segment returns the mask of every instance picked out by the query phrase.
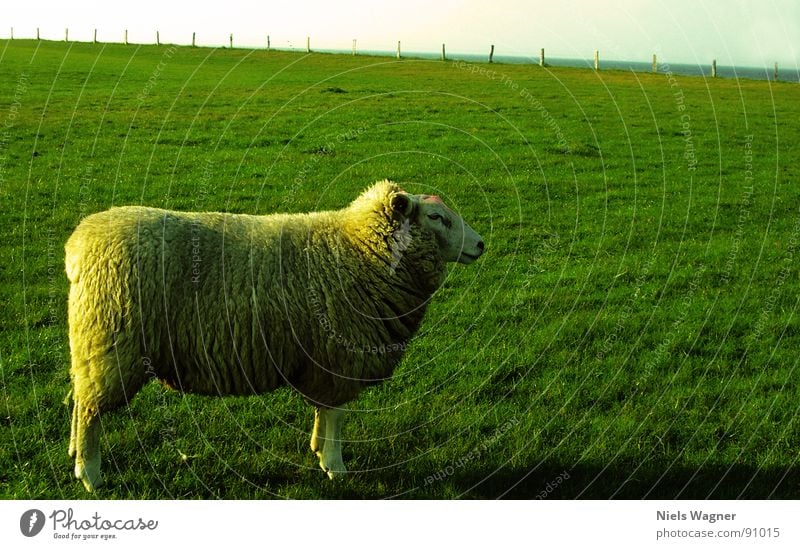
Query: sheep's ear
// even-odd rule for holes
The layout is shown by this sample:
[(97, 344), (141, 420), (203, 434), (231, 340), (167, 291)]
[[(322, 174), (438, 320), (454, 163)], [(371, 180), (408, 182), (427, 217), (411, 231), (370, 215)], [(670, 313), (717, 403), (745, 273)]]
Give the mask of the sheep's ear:
[(391, 200), (391, 206), (393, 214), (397, 217), (404, 218), (410, 217), (414, 209), (414, 204), (413, 197), (406, 193), (396, 193)]

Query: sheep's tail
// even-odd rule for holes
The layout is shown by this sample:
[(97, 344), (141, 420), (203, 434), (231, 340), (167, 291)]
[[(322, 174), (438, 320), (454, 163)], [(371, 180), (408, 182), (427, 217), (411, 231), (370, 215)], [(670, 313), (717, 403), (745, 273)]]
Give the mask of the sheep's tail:
[(74, 321), (72, 317), (75, 313), (77, 306), (76, 296), (78, 291), (78, 285), (82, 264), (83, 254), (82, 250), (83, 240), (80, 234), (80, 225), (65, 244), (65, 270), (70, 283), (68, 303), (68, 321), (70, 325), (70, 357), (71, 361), (70, 378), (70, 386), (69, 391), (65, 397), (64, 402), (67, 405), (71, 399), (73, 402), (73, 408), (77, 405), (75, 392), (76, 382), (75, 376), (77, 371), (76, 366), (78, 354), (75, 348), (74, 334), (71, 325)]
[(78, 282), (80, 271), (82, 254), (80, 252), (81, 247), (74, 234), (67, 242), (65, 246), (65, 268), (68, 279), (73, 284)]

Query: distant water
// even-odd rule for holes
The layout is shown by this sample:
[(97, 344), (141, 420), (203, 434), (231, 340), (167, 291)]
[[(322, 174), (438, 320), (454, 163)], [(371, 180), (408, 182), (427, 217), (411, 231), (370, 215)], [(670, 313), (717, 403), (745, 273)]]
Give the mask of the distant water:
[[(774, 66), (760, 68), (756, 67), (742, 67), (724, 66), (717, 64), (717, 76), (723, 78), (740, 78), (762, 80), (774, 80)], [(704, 65), (682, 64), (669, 64), (658, 62), (658, 72), (663, 74), (669, 70), (678, 75), (711, 77), (711, 64)], [(600, 58), (600, 70), (619, 70), (641, 72), (652, 72), (652, 62), (604, 60)], [(546, 62), (549, 66), (560, 67), (594, 68), (593, 60), (587, 59), (546, 58)], [(539, 58), (501, 55), (495, 55), (493, 59), (495, 63), (506, 64), (538, 64)], [(778, 81), (800, 82), (800, 68), (785, 68), (779, 66)], [(447, 59), (484, 63), (488, 61), (488, 55), (468, 54), (452, 54), (448, 52)], [(403, 52), (403, 58), (440, 59), (440, 53), (408, 52)], [(360, 51), (358, 54), (394, 57), (397, 52), (387, 51)], [(352, 53), (344, 50), (317, 50), (332, 53)]]

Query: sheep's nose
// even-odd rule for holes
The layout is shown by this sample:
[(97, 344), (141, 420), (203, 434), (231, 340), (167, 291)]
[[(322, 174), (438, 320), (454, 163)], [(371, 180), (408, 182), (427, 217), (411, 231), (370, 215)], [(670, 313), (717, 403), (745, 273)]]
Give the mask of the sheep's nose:
[(477, 245), (478, 249), (479, 249), (483, 252), (485, 246), (483, 241), (481, 240), (482, 241), (478, 241)]

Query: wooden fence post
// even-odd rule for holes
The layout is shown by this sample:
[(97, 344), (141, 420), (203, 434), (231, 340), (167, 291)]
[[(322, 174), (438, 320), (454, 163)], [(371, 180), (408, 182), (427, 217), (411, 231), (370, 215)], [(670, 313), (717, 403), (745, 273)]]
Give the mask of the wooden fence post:
[(357, 44), (356, 39), (353, 39), (352, 46), (352, 55), (355, 56), (357, 55)]
[(595, 70), (599, 70), (599, 50), (595, 50), (594, 55), (594, 68)]
[(196, 32), (193, 32), (192, 35), (192, 47), (196, 47)]
[(546, 66), (545, 65), (545, 49), (543, 48), (540, 49), (539, 65), (542, 67)]
[(128, 31), (129, 30), (125, 29), (124, 34), (124, 45), (128, 45)]
[(229, 42), (231, 50), (233, 47), (233, 34), (231, 33), (229, 37)]
[(65, 42), (68, 42), (69, 40), (68, 28), (66, 28), (65, 31)]
[(442, 61), (445, 61), (446, 59), (446, 52), (445, 45), (443, 42), (442, 47), (442, 53), (441, 57)]
[(402, 42), (398, 41), (397, 46), (396, 58), (399, 59), (401, 59), (401, 43)]
[(311, 53), (310, 42), (310, 37), (307, 37), (307, 53)]
[(267, 51), (269, 51), (271, 46), (270, 45), (270, 37), (271, 36), (267, 35)]
[(774, 80), (777, 81), (778, 79), (778, 62), (775, 62), (774, 67)]
[(94, 29), (93, 41), (96, 45), (97, 43), (97, 29)]
[(160, 46), (160, 35), (159, 31), (156, 31), (156, 45), (159, 46)]
[(716, 59), (713, 59), (712, 61), (711, 72), (711, 76), (712, 78), (716, 78), (717, 76), (717, 72)]
[(493, 63), (494, 45), (491, 45), (489, 57), (488, 61), (489, 63)]
[(653, 73), (657, 73), (657, 55), (655, 54), (653, 54), (652, 61), (652, 71)]
[(39, 39), (40, 41), (40, 30), (37, 26), (36, 35), (37, 42)]

